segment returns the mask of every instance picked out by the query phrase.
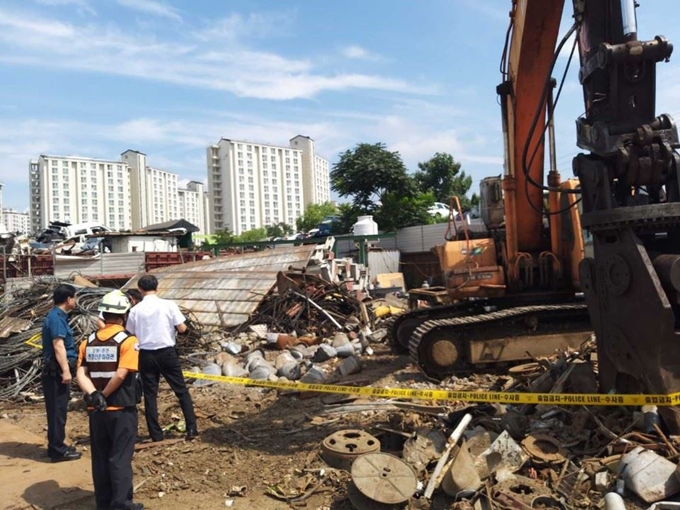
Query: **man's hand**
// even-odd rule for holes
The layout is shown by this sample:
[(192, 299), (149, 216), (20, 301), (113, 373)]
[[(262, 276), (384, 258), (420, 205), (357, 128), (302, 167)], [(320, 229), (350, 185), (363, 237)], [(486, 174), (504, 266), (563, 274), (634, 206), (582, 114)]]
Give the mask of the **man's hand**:
[(105, 411), (107, 406), (106, 400), (102, 392), (98, 390), (96, 390), (91, 393), (85, 395), (85, 401), (88, 406), (92, 406), (95, 412), (98, 411)]
[(70, 384), (72, 380), (72, 376), (70, 370), (66, 372), (63, 372), (62, 375), (62, 384)]

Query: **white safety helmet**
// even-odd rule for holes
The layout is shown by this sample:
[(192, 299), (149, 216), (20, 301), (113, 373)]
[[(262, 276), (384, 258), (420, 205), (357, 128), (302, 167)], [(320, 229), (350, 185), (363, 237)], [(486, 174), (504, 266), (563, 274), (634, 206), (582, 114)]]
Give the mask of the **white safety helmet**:
[(98, 308), (98, 312), (124, 315), (132, 307), (128, 296), (119, 290), (114, 290), (114, 291), (107, 293), (102, 299)]

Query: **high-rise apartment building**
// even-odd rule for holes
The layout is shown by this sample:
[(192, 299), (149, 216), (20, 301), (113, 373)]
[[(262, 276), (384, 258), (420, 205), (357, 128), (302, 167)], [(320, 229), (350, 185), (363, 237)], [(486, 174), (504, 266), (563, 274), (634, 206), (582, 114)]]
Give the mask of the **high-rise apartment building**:
[(330, 197), (330, 187), (327, 161), (315, 154), (313, 140), (303, 136), (297, 136), (291, 140), (288, 147), (224, 139), (207, 149), (208, 182), (212, 204), (211, 227), (212, 232), (227, 228), (236, 235), (252, 229), (284, 222), (294, 227), (298, 217), (303, 215), (306, 204), (326, 202)]
[(8, 232), (23, 234), (27, 234), (31, 232), (30, 216), (28, 212), (20, 212), (10, 208), (4, 208), (2, 211), (2, 221)]
[(179, 218), (178, 183), (177, 175), (166, 171), (150, 167), (146, 163), (146, 154), (129, 149), (121, 155), (122, 161), (129, 166), (132, 185), (132, 230), (136, 230), (148, 225)]
[(322, 203), (330, 201), (330, 190), (329, 161), (315, 154), (314, 144), (314, 140), (307, 136), (299, 135), (290, 140), (291, 147), (302, 150), (303, 183), (305, 200), (304, 203), (305, 207), (311, 203)]
[(185, 188), (179, 188), (177, 193), (178, 199), (179, 216), (198, 227), (203, 234), (210, 234), (208, 209), (209, 200), (203, 183), (195, 181), (190, 181)]
[[(176, 174), (148, 166), (145, 153), (129, 150), (123, 153), (118, 161), (71, 156), (55, 156), (43, 155), (29, 163), (31, 203), (30, 201), (31, 231), (40, 231), (52, 221), (61, 221), (73, 223), (97, 222), (119, 230), (137, 230), (148, 225), (181, 218), (178, 178)], [(205, 192), (193, 194), (190, 200), (200, 201), (201, 214), (205, 217)], [(207, 227), (204, 219), (202, 229)], [(200, 218), (200, 214), (193, 219)]]
[(33, 231), (38, 231), (48, 225), (50, 221), (61, 221), (73, 223), (98, 222), (117, 229), (130, 229), (131, 211), (131, 192), (130, 173), (128, 167), (120, 161), (96, 159), (86, 157), (41, 155), (38, 160), (30, 161), (30, 213)]

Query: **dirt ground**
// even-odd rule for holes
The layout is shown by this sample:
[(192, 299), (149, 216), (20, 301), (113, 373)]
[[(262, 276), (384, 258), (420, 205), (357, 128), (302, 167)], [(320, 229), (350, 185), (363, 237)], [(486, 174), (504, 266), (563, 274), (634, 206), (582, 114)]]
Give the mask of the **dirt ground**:
[[(283, 495), (300, 495), (321, 481), (313, 470), (325, 469), (325, 482), (310, 496), (296, 505), (311, 509), (343, 510), (354, 508), (345, 495), (349, 474), (328, 468), (319, 457), (321, 441), (332, 432), (348, 428), (360, 428), (378, 434), (376, 427), (407, 428), (422, 420), (420, 416), (401, 411), (382, 411), (378, 402), (373, 411), (323, 415), (324, 410), (339, 398), (333, 395), (282, 393), (272, 389), (215, 384), (191, 389), (198, 418), (200, 439), (187, 443), (180, 432), (167, 432), (166, 438), (179, 438), (179, 442), (147, 446), (148, 437), (141, 407), (139, 433), (142, 448), (136, 452), (133, 460), (135, 499), (151, 509), (195, 509), (252, 508), (270, 510), (290, 508), (290, 503), (265, 494), (274, 487)], [(363, 371), (342, 380), (344, 384), (377, 384), (383, 386), (408, 386), (415, 382), (429, 386), (405, 357), (392, 355), (386, 346), (377, 346), (375, 355), (362, 358)], [(44, 438), (46, 427), (43, 404), (36, 402), (1, 407), (0, 415), (23, 430)], [(83, 410), (73, 410), (68, 415), (67, 440), (83, 451), (89, 465), (89, 439), (87, 417)], [(159, 402), (162, 425), (171, 426), (181, 420), (181, 412), (176, 399), (167, 386), (162, 386)], [(78, 488), (84, 491), (80, 499), (65, 506), (26, 502), (26, 506), (14, 508), (94, 508), (91, 486)], [(46, 464), (57, 469), (74, 468), (77, 462), (56, 465)], [(439, 508), (448, 508), (450, 504), (443, 501)], [(3, 437), (3, 443), (11, 442), (13, 438)], [(53, 483), (44, 489), (54, 491)], [(76, 400), (73, 407), (81, 407)]]
[[(198, 419), (200, 438), (188, 443), (179, 430), (169, 431), (164, 443), (149, 443), (141, 407), (138, 446), (133, 460), (135, 499), (150, 509), (249, 509), (274, 510), (293, 508), (316, 510), (349, 510), (354, 508), (346, 495), (350, 473), (330, 468), (320, 459), (320, 447), (324, 438), (338, 430), (358, 427), (380, 438), (382, 451), (399, 453), (404, 439), (394, 434), (386, 435), (384, 429), (409, 433), (421, 426), (435, 427), (438, 417), (392, 407), (387, 401), (366, 401), (367, 406), (357, 410), (360, 401), (340, 395), (281, 392), (277, 390), (218, 384), (191, 388)], [(67, 425), (67, 440), (84, 452), (84, 458), (79, 461), (56, 465), (44, 462), (46, 421), (42, 402), (0, 405), (0, 433), (0, 478), (10, 483), (13, 475), (18, 483), (12, 496), (0, 507), (14, 510), (43, 509), (85, 510), (95, 508), (89, 473), (89, 439), (87, 418), (79, 399), (74, 398)], [(371, 385), (381, 387), (403, 387), (434, 388), (404, 356), (393, 355), (386, 345), (376, 344), (374, 355), (362, 357), (363, 371), (342, 379), (342, 384)], [(181, 411), (175, 397), (165, 384), (159, 397), (161, 424), (170, 428), (181, 423)], [(483, 373), (453, 382), (457, 390), (495, 389), (507, 379), (502, 370), (497, 375)], [(428, 508), (435, 510), (454, 508), (453, 499), (438, 491)], [(63, 481), (51, 474), (69, 471), (75, 475)], [(351, 402), (350, 409), (338, 413), (337, 406)], [(419, 508), (424, 502), (411, 499), (410, 508)], [(10, 423), (14, 432), (6, 433), (2, 423)], [(647, 508), (637, 506), (627, 499), (628, 508)], [(300, 501), (285, 501), (286, 497), (301, 497)], [(428, 405), (443, 404), (434, 402), (413, 402)]]

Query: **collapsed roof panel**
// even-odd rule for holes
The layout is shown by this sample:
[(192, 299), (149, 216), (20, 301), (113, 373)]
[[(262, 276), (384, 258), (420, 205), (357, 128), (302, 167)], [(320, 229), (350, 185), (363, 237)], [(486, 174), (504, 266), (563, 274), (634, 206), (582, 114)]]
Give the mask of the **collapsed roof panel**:
[[(276, 284), (276, 276), (279, 271), (287, 271), (291, 268), (305, 268), (319, 246), (314, 244), (294, 247), (278, 247), (273, 250), (227, 257), (223, 257), (187, 263), (180, 266), (171, 266), (151, 271), (159, 280), (158, 295), (163, 298), (170, 299), (193, 312), (206, 330), (236, 326), (245, 322), (267, 294)], [(126, 284), (125, 288), (136, 287), (138, 278), (142, 275), (137, 275)]]

